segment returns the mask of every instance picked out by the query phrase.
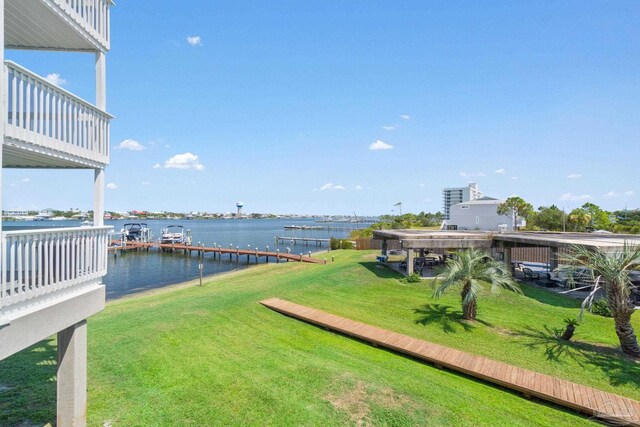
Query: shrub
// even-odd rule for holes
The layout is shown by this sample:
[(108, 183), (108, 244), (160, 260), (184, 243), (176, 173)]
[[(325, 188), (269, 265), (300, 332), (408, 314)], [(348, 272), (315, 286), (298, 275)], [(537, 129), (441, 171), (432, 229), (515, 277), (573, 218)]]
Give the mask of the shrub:
[(566, 325), (566, 327), (564, 333), (562, 334), (560, 338), (564, 340), (569, 341), (572, 337), (574, 334), (576, 328), (579, 324), (579, 321), (575, 319), (571, 318), (567, 318), (563, 320)]
[(612, 317), (612, 314), (607, 301), (605, 298), (599, 298), (592, 303), (591, 312), (598, 315), (606, 317)]
[(421, 281), (421, 277), (419, 274), (415, 273), (412, 273), (403, 279), (407, 283), (418, 283)]
[(332, 237), (330, 240), (330, 246), (331, 250), (344, 249), (354, 249), (354, 245), (353, 242), (345, 239), (339, 239)]

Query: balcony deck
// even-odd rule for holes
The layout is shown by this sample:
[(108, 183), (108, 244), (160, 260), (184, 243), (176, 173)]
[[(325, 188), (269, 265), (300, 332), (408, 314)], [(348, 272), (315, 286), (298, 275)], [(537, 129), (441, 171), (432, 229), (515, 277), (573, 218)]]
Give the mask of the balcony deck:
[(112, 116), (69, 92), (51, 83), (23, 67), (10, 61), (5, 61), (4, 70), (7, 87), (4, 93), (7, 108), (6, 127), (3, 148), (3, 167), (70, 168), (101, 168), (109, 164), (109, 123)]
[(104, 306), (104, 287), (101, 280), (107, 271), (107, 251), (112, 227), (102, 226), (3, 232), (1, 237), (3, 250), (0, 260), (2, 271), (0, 278), (0, 343), (0, 359), (36, 342), (101, 310)]
[(110, 48), (110, 18), (109, 9), (114, 3), (110, 0), (5, 0), (5, 43), (7, 48), (61, 50), (98, 51), (107, 52)]

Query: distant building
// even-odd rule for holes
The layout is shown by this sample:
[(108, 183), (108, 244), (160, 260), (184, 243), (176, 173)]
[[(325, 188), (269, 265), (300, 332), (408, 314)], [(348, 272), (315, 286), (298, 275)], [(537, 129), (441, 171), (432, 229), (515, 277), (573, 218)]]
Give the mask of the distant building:
[(443, 189), (443, 216), (445, 220), (449, 220), (451, 207), (456, 204), (477, 199), (481, 196), (481, 194), (476, 183), (469, 183), (468, 187), (446, 188)]
[(513, 223), (512, 218), (508, 215), (499, 215), (497, 212), (497, 206), (505, 201), (489, 197), (483, 197), (476, 199), (461, 203), (456, 204), (450, 207), (450, 219), (445, 222), (448, 229), (467, 230), (498, 231), (502, 229), (505, 231), (513, 231)]

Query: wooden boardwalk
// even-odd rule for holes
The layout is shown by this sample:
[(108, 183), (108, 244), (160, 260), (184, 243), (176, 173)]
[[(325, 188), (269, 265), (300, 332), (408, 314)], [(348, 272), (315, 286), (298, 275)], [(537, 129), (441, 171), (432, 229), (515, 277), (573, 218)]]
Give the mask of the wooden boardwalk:
[(159, 249), (163, 249), (169, 251), (178, 251), (202, 253), (203, 255), (207, 253), (213, 254), (215, 259), (216, 254), (219, 258), (223, 255), (229, 255), (230, 260), (234, 255), (238, 261), (240, 256), (255, 257), (265, 257), (268, 263), (269, 258), (273, 258), (276, 262), (285, 261), (295, 261), (308, 263), (323, 264), (326, 262), (322, 259), (314, 258), (307, 254), (296, 254), (266, 251), (252, 250), (233, 248), (211, 247), (177, 244), (163, 244), (156, 242), (138, 242), (134, 241), (126, 242), (126, 246), (120, 246), (116, 245), (120, 241), (114, 241), (108, 248), (109, 251), (121, 251)]
[(640, 402), (610, 393), (511, 365), (411, 337), (365, 324), (276, 298), (260, 301), (264, 306), (286, 315), (383, 347), (432, 363), (439, 367), (445, 367), (522, 393), (528, 397), (533, 396), (545, 400), (621, 425), (640, 426)]

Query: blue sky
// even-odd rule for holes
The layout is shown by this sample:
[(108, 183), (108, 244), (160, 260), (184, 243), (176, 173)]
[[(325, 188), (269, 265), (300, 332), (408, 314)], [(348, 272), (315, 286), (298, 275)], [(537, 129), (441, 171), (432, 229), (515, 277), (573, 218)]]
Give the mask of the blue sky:
[[(154, 2), (121, 0), (112, 10), (112, 51), (107, 55), (108, 111), (113, 115), (111, 164), (107, 170), (106, 209), (120, 211), (136, 209), (221, 212), (231, 211), (240, 199), (248, 212), (343, 214), (389, 214), (400, 201), (405, 212), (441, 210), (441, 188), (477, 182), (485, 194), (503, 199), (516, 193), (536, 206), (553, 204), (570, 209), (589, 201), (608, 209), (640, 208), (639, 161), (640, 147), (640, 3), (636, 1), (514, 2), (334, 1), (222, 1)], [(92, 171), (5, 171), (4, 208), (92, 208)], [(94, 98), (93, 54), (8, 51), (6, 56), (44, 76), (56, 74), (65, 88), (93, 102)]]

